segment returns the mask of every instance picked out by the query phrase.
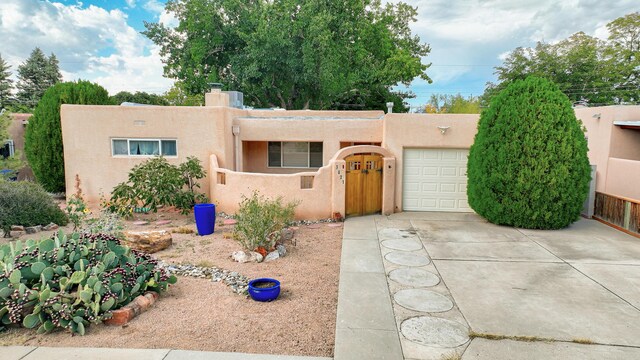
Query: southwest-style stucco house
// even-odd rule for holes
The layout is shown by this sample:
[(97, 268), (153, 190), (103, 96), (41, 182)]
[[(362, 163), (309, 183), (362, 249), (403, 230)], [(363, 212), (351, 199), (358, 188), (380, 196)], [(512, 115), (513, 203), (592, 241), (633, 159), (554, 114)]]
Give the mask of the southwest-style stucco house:
[[(206, 107), (108, 106), (63, 105), (61, 111), (67, 192), (72, 195), (76, 173), (80, 177), (86, 200), (95, 205), (101, 193), (108, 194), (115, 185), (126, 180), (130, 169), (151, 156), (162, 155), (175, 164), (195, 155), (202, 161), (208, 175), (200, 184), (220, 211), (234, 213), (242, 196), (257, 190), (268, 196), (282, 196), (287, 200), (298, 200), (297, 217), (309, 219), (357, 215), (380, 212), (387, 214), (400, 211), (445, 211), (470, 212), (466, 199), (466, 164), (468, 151), (477, 129), (478, 115), (438, 114), (386, 114), (381, 111), (313, 111), (253, 110), (230, 107), (228, 93), (214, 90), (206, 95)], [(615, 106), (611, 107), (577, 109), (576, 114), (586, 125), (592, 163), (597, 165), (597, 191), (640, 200), (640, 123), (640, 106)]]

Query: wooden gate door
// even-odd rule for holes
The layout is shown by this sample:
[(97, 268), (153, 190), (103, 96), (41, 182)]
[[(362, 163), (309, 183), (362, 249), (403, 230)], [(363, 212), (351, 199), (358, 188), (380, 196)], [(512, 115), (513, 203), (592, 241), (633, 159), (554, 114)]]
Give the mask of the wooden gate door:
[(372, 214), (380, 212), (382, 207), (382, 171), (383, 167), (381, 155), (365, 154), (356, 154), (346, 158), (347, 175), (346, 176), (346, 216), (356, 216)]

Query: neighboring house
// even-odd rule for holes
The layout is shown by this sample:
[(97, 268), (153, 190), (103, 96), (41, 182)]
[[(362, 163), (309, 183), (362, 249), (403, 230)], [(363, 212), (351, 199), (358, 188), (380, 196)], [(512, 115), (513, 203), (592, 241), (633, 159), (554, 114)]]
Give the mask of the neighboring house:
[[(339, 214), (349, 216), (380, 212), (387, 214), (400, 211), (447, 211), (470, 212), (466, 199), (466, 164), (468, 151), (477, 130), (478, 115), (442, 114), (385, 114), (381, 111), (314, 111), (252, 110), (229, 107), (229, 94), (215, 90), (206, 95), (206, 107), (110, 106), (63, 105), (61, 111), (67, 193), (72, 195), (76, 174), (80, 177), (86, 200), (96, 206), (101, 193), (107, 195), (116, 184), (126, 180), (129, 169), (150, 157), (161, 154), (174, 164), (184, 161), (189, 156), (196, 156), (202, 161), (208, 175), (202, 182), (202, 189), (222, 211), (233, 213), (244, 195), (258, 189), (264, 195), (300, 201), (296, 215), (301, 218), (326, 218)], [(640, 118), (640, 106), (627, 106), (621, 119)], [(633, 181), (628, 181), (627, 186), (615, 189), (624, 197), (634, 193)], [(587, 108), (579, 114), (584, 118), (596, 113), (605, 113), (609, 108)], [(592, 149), (590, 156), (598, 165), (603, 155), (604, 149)], [(614, 175), (610, 168), (604, 172), (599, 165), (598, 180), (607, 184), (604, 179)], [(606, 135), (588, 132), (590, 142)], [(632, 144), (640, 151), (640, 141)]]
[[(24, 139), (26, 125), (28, 124), (28, 120), (33, 114), (16, 113), (12, 113), (12, 122), (9, 126), (8, 131), (10, 138), (2, 144), (0, 144), (0, 156), (4, 157), (13, 156), (17, 154), (22, 157), (23, 161), (25, 159), (24, 146)], [(19, 170), (18, 176), (17, 180), (33, 180), (34, 176), (30, 167), (27, 166)]]
[(591, 164), (597, 165), (596, 190), (603, 193), (634, 199), (640, 201), (640, 106), (619, 105), (593, 108), (575, 108), (576, 115), (586, 127), (589, 146), (589, 156)]

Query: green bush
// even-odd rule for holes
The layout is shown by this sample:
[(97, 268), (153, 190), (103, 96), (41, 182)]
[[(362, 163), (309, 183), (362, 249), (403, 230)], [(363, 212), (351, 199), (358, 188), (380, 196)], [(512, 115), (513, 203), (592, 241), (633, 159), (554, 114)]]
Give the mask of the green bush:
[(28, 182), (13, 182), (0, 180), (0, 229), (4, 231), (5, 237), (8, 237), (12, 225), (33, 226), (53, 223), (65, 226), (68, 222), (66, 215), (39, 184)]
[(590, 179), (590, 168), (587, 156), (587, 142), (581, 124), (576, 118), (570, 101), (553, 83), (535, 76), (511, 84), (491, 101), (490, 107), (482, 112), (474, 142), (470, 150), (468, 162), (468, 201), (472, 209), (492, 223), (532, 229), (556, 229), (565, 227), (578, 219), (587, 195)]
[(107, 209), (122, 216), (127, 217), (131, 215), (133, 208), (147, 208), (151, 211), (156, 212), (159, 206), (174, 206), (179, 209), (185, 214), (189, 212), (196, 203), (209, 201), (206, 196), (196, 191), (200, 186), (196, 180), (204, 178), (205, 174), (199, 159), (189, 156), (186, 161), (178, 166), (170, 165), (164, 157), (157, 157), (148, 160), (134, 167), (128, 175), (128, 181), (117, 185), (112, 191), (110, 201), (106, 203)]
[(281, 197), (274, 199), (268, 199), (256, 192), (250, 197), (243, 196), (239, 209), (235, 215), (237, 222), (234, 231), (234, 238), (246, 249), (252, 251), (259, 247), (269, 250), (273, 248), (276, 242), (280, 237), (282, 229), (286, 226), (293, 220), (295, 209), (299, 203), (293, 202), (284, 204)]
[(169, 284), (175, 283), (178, 279), (167, 274), (150, 255), (122, 246), (117, 238), (103, 234), (74, 234), (69, 237), (60, 232), (55, 237), (37, 242), (33, 240), (17, 241), (0, 247), (0, 295), (0, 318), (3, 325), (20, 324), (28, 328), (38, 327), (38, 333), (49, 332), (56, 328), (65, 328), (74, 333), (84, 334), (86, 325), (100, 322), (111, 317), (111, 311), (126, 305), (139, 295), (149, 290), (159, 292), (166, 290)]
[(65, 180), (62, 136), (61, 131), (60, 109), (62, 104), (79, 104), (98, 105), (111, 104), (110, 99), (107, 91), (99, 85), (85, 81), (59, 83), (47, 89), (34, 111), (25, 132), (25, 152), (28, 161), (38, 182), (49, 192), (61, 192), (65, 190)]

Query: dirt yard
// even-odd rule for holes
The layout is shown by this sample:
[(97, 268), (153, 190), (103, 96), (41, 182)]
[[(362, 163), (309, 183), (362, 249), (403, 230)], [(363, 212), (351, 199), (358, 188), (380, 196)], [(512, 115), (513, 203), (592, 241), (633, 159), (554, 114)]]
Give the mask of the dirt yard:
[[(241, 248), (236, 242), (222, 235), (232, 231), (233, 226), (221, 226), (219, 221), (214, 234), (208, 236), (174, 233), (171, 247), (155, 254), (160, 259), (174, 264), (184, 263), (201, 266), (213, 266), (238, 272), (250, 278), (269, 277), (280, 279), (282, 286), (281, 295), (275, 302), (260, 303), (234, 293), (224, 283), (201, 279), (183, 277), (164, 294), (152, 308), (122, 327), (111, 327), (104, 325), (91, 326), (85, 336), (74, 336), (62, 331), (37, 336), (33, 330), (13, 329), (0, 334), (0, 345), (139, 348), (163, 348), (210, 351), (318, 356), (333, 356), (342, 228), (323, 225), (299, 226), (292, 243), (287, 244), (287, 256), (271, 262), (239, 264), (230, 258), (230, 253)], [(170, 230), (178, 226), (195, 229), (195, 223), (189, 218), (169, 213), (161, 213), (136, 217), (149, 219), (149, 225), (134, 225), (131, 221), (126, 223), (127, 230)], [(43, 232), (35, 235), (22, 235), (21, 239), (47, 237), (50, 233)], [(168, 225), (155, 225), (155, 220), (172, 220)]]

